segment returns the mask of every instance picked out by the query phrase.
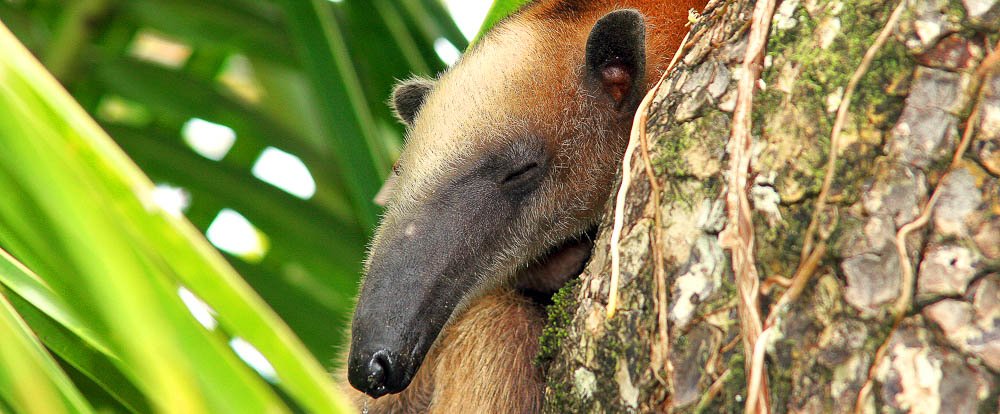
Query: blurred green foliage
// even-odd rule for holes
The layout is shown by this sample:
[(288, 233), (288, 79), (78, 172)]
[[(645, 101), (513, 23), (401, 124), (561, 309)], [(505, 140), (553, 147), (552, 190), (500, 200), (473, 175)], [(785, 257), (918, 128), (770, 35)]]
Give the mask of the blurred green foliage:
[(341, 412), (346, 408), (327, 373), (294, 335), (186, 220), (161, 208), (154, 200), (154, 186), (8, 30), (0, 25), (0, 193), (6, 197), (0, 205), (0, 359), (0, 411), (24, 413), (151, 412)]

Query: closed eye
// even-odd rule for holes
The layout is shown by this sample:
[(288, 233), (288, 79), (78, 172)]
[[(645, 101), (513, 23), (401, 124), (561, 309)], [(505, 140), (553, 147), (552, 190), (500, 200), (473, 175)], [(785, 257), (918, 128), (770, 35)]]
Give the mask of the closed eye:
[(502, 180), (501, 184), (506, 185), (525, 178), (534, 170), (538, 168), (538, 164), (533, 162), (528, 164), (527, 164), (510, 173)]

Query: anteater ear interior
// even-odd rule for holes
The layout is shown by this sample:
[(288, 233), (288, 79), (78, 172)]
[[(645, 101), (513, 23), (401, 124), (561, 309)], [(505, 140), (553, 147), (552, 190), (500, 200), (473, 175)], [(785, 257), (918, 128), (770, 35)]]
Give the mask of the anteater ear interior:
[(428, 93), (432, 90), (435, 83), (433, 80), (420, 77), (414, 77), (402, 81), (396, 85), (393, 91), (390, 103), (397, 118), (408, 126), (412, 125), (415, 118), (418, 112), (422, 106)]
[(642, 14), (634, 9), (624, 9), (610, 12), (595, 23), (589, 35), (586, 46), (586, 65), (588, 76), (594, 83), (600, 87), (613, 102), (617, 110), (625, 112), (633, 112), (638, 105), (644, 92), (646, 55), (645, 48), (646, 25)]

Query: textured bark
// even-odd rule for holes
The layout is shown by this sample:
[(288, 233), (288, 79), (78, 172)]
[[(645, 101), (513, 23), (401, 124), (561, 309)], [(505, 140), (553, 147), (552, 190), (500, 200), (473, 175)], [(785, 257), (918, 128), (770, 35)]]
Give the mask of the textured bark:
[[(779, 313), (767, 346), (766, 371), (773, 412), (999, 412), (1000, 374), (1000, 70), (976, 72), (1000, 38), (1000, 0), (923, 0), (907, 2), (901, 19), (855, 91), (841, 135), (833, 184), (817, 221), (817, 236), (829, 247), (799, 298), (783, 309), (770, 309), (785, 290), (777, 285), (761, 295), (761, 314)], [(622, 257), (618, 313), (608, 320), (611, 214), (604, 224), (593, 258), (579, 281), (566, 287), (555, 299), (538, 360), (547, 372), (546, 408), (547, 412), (742, 412), (747, 379), (730, 255), (719, 243), (719, 233), (726, 225), (727, 145), (753, 3), (715, 0), (693, 30), (690, 46), (657, 92), (647, 125), (650, 158), (660, 189), (662, 241), (654, 247), (656, 219), (641, 150), (633, 156), (620, 247)], [(751, 165), (757, 272), (762, 276), (793, 277), (824, 179), (834, 117), (849, 79), (898, 3), (877, 1), (783, 0), (773, 18), (761, 81), (753, 103), (754, 158)], [(670, 338), (663, 342), (658, 334), (654, 248), (664, 252)], [(899, 228), (917, 219), (935, 191), (940, 192), (927, 223), (905, 236), (905, 251), (915, 277), (911, 289), (904, 289), (903, 266), (895, 242)], [(974, 128), (971, 144), (953, 170), (948, 167), (966, 128)], [(892, 306), (906, 290), (914, 293), (897, 324)], [(867, 382), (871, 390), (858, 405), (859, 395)], [(967, 122), (978, 101), (979, 117)]]

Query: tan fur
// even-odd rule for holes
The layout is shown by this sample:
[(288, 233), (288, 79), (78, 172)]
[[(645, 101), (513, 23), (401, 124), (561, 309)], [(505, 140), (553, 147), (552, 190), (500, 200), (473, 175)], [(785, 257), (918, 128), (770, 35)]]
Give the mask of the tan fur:
[(339, 379), (359, 410), (367, 404), (369, 413), (483, 413), (534, 413), (540, 410), (543, 387), (542, 377), (531, 361), (537, 353), (538, 339), (544, 324), (544, 316), (538, 306), (509, 289), (498, 289), (484, 295), (472, 303), (462, 316), (444, 330), (409, 387), (401, 393), (373, 399), (347, 386), (346, 374), (340, 372)]
[(600, 106), (583, 84), (586, 41), (594, 24), (611, 10), (636, 8), (646, 17), (646, 89), (659, 78), (687, 30), (688, 9), (701, 10), (707, 0), (539, 0), (497, 26), (435, 84), (409, 131), (406, 148), (399, 161), (401, 171), (382, 223), (373, 242), (373, 251), (384, 247), (381, 234), (398, 234), (422, 200), (432, 196), (426, 189), (438, 188), (478, 158), (473, 155), (489, 152), (520, 139), (543, 139), (559, 167), (525, 209), (537, 226), (526, 230), (517, 223), (509, 223), (513, 241), (507, 251), (489, 252), (493, 264), (483, 284), (486, 293), (469, 294), (428, 353), (414, 380), (405, 391), (373, 400), (343, 383), (360, 410), (366, 401), (370, 413), (538, 413), (544, 389), (538, 369), (532, 365), (544, 319), (541, 308), (516, 294), (510, 286), (530, 263), (526, 263), (566, 237), (584, 232), (598, 220), (614, 180), (613, 167), (619, 163), (632, 121)]

